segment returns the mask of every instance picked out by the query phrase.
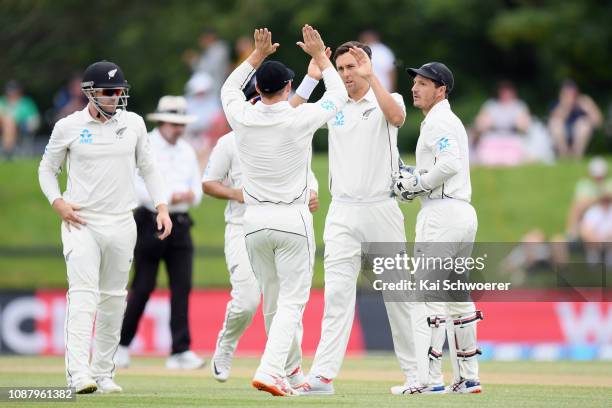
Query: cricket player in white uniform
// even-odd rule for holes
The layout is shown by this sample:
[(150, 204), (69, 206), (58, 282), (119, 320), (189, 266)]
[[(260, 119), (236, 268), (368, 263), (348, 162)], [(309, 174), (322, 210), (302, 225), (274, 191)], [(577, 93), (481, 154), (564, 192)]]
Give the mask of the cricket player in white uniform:
[[(243, 190), (246, 207), (243, 226), (247, 250), (250, 262), (263, 294), (263, 310), (268, 336), (265, 350), (252, 382), (255, 388), (280, 396), (295, 395), (296, 391), (286, 382), (286, 375), (296, 368), (287, 365), (299, 351), (301, 340), (297, 335), (304, 308), (309, 297), (315, 251), (312, 220), (308, 207), (309, 193), (308, 176), (310, 169), (311, 143), (314, 132), (342, 109), (347, 99), (347, 94), (340, 78), (326, 54), (324, 44), (318, 32), (308, 25), (302, 29), (304, 41), (297, 44), (313, 58), (321, 70), (327, 91), (317, 103), (307, 103), (294, 108), (288, 102), (293, 73), (280, 62), (268, 61), (262, 64), (265, 58), (276, 51), (278, 44), (271, 42), (271, 34), (267, 29), (255, 30), (255, 50), (228, 78), (221, 91), (222, 104), (229, 122), (235, 132), (236, 144), (243, 174)], [(241, 89), (256, 69), (257, 88), (263, 99), (254, 105), (246, 101)]]
[[(234, 353), (240, 338), (250, 324), (260, 302), (261, 294), (258, 284), (248, 259), (243, 229), (243, 219), (245, 207), (242, 189), (242, 173), (239, 162), (234, 133), (230, 132), (219, 139), (210, 156), (202, 180), (203, 191), (207, 194), (220, 199), (228, 200), (225, 211), (225, 255), (232, 288), (230, 300), (227, 305), (223, 325), (218, 335), (215, 352), (212, 359), (211, 370), (214, 378), (223, 383), (229, 378)], [(321, 73), (312, 59), (308, 69), (308, 73), (294, 95), (290, 100), (290, 104), (295, 107), (307, 100), (321, 78)], [(312, 213), (318, 209), (318, 182), (311, 170), (309, 179), (310, 193), (309, 208)], [(246, 99), (254, 103), (260, 99), (255, 89), (255, 82), (253, 79), (244, 90)], [(299, 364), (287, 377), (290, 384), (298, 382), (302, 385), (304, 378)], [(301, 362), (301, 354), (296, 354), (297, 363)], [(296, 363), (289, 363), (291, 367)]]
[[(120, 68), (112, 62), (102, 61), (91, 65), (84, 71), (82, 88), (89, 101), (87, 107), (57, 122), (54, 128), (39, 167), (39, 181), (44, 194), (63, 221), (61, 227), (63, 253), (67, 267), (68, 284), (65, 332), (66, 351), (65, 358), (68, 386), (75, 387), (77, 393), (104, 392), (119, 392), (123, 390), (113, 381), (114, 371), (113, 356), (117, 349), (125, 306), (126, 290), (136, 237), (136, 228), (132, 212), (137, 204), (133, 180), (137, 166), (158, 211), (157, 220), (160, 240), (170, 235), (172, 225), (168, 212), (163, 181), (155, 166), (148, 143), (146, 127), (142, 118), (134, 113), (126, 111), (128, 84)], [(62, 196), (57, 178), (65, 159), (67, 170), (67, 188)], [(94, 317), (96, 330), (91, 365), (89, 359)]]
[[(451, 71), (442, 63), (430, 62), (417, 69), (411, 68), (407, 70), (414, 79), (412, 90), (414, 106), (422, 110), (424, 117), (416, 149), (416, 170), (396, 182), (395, 187), (400, 196), (405, 193), (420, 196), (422, 207), (417, 217), (415, 247), (424, 248), (425, 256), (446, 258), (470, 257), (477, 229), (476, 212), (470, 203), (471, 191), (468, 139), (466, 131), (461, 121), (452, 111), (447, 98), (453, 87), (454, 81)], [(419, 383), (393, 387), (390, 392), (398, 394), (445, 393), (441, 366), (442, 350), (448, 325), (449, 342), (455, 379), (453, 384), (445, 391), (459, 393), (480, 393), (481, 389), (478, 373), (478, 363), (476, 358), (480, 351), (477, 346), (476, 325), (482, 318), (482, 313), (475, 308), (474, 302), (424, 302), (422, 317), (415, 324), (415, 339), (419, 369)]]
[[(231, 299), (228, 303), (222, 328), (218, 334), (215, 352), (213, 356), (211, 367), (214, 378), (223, 383), (230, 377), (231, 364), (239, 339), (250, 324), (260, 302), (261, 292), (248, 258), (243, 229), (243, 219), (245, 207), (242, 189), (242, 176), (235, 141), (235, 134), (231, 132), (219, 139), (211, 154), (202, 180), (204, 193), (214, 197), (228, 200), (225, 211), (225, 256), (232, 288)], [(318, 182), (311, 171), (309, 183), (310, 191), (309, 209), (312, 213), (318, 209)], [(289, 382), (299, 374), (299, 364), (288, 376)]]
[[(399, 154), (397, 146), (397, 134), (405, 119), (405, 108), (402, 96), (396, 93), (390, 94), (372, 71), (369, 46), (352, 41), (340, 46), (334, 53), (336, 67), (345, 84), (350, 99), (343, 109), (327, 123), (329, 134), (329, 184), (332, 200), (326, 220), (324, 235), (325, 247), (324, 263), (325, 271), (325, 305), (321, 337), (307, 383), (299, 392), (311, 395), (330, 395), (335, 393), (332, 380), (338, 375), (346, 350), (354, 317), (356, 297), (356, 285), (362, 262), (362, 242), (392, 242), (404, 244), (406, 240), (403, 214), (391, 194), (393, 175), (399, 168)], [(417, 366), (411, 337), (405, 335), (412, 332), (410, 305), (406, 302), (385, 302), (393, 337), (395, 351), (407, 381), (416, 380)]]

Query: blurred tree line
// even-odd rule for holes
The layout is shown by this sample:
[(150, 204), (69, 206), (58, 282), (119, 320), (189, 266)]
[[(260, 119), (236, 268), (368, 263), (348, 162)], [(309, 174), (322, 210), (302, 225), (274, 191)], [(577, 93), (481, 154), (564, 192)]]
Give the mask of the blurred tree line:
[[(516, 84), (521, 98), (527, 101), (533, 113), (544, 117), (557, 94), (560, 81), (570, 76), (607, 111), (611, 98), (612, 83), (610, 46), (612, 38), (612, 2), (593, 0), (371, 0), (367, 2), (340, 0), (287, 0), (133, 1), (109, 0), (88, 3), (77, 0), (0, 0), (0, 80), (18, 79), (43, 110), (50, 108), (53, 95), (75, 72), (80, 72), (93, 61), (106, 59), (119, 63), (131, 85), (130, 109), (142, 114), (152, 111), (161, 95), (182, 93), (191, 70), (181, 59), (185, 49), (197, 49), (197, 38), (205, 28), (213, 28), (230, 43), (240, 36), (251, 35), (255, 27), (269, 27), (273, 33), (273, 40), (282, 44), (274, 58), (284, 61), (295, 70), (298, 78), (305, 73), (308, 59), (294, 43), (300, 38), (302, 25), (307, 22), (319, 29), (328, 45), (334, 47), (355, 37), (366, 28), (376, 29), (397, 57), (399, 92), (403, 94), (408, 106), (408, 121), (401, 132), (400, 148), (413, 149), (422, 117), (420, 112), (410, 108), (411, 79), (403, 72), (403, 68), (434, 60), (445, 62), (455, 73), (456, 86), (451, 97), (455, 110), (467, 125), (471, 122), (483, 101), (493, 94), (497, 81), (508, 78)], [(325, 140), (317, 138), (317, 145), (326, 144)]]

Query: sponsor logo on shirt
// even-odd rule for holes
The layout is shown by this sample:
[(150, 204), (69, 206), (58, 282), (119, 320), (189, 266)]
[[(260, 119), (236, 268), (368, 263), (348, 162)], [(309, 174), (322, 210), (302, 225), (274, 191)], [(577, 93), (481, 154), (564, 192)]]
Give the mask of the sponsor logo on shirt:
[(362, 120), (366, 120), (369, 119), (370, 114), (377, 108), (375, 107), (368, 109), (362, 113)]
[(438, 150), (441, 152), (447, 149), (450, 145), (448, 138), (444, 137), (443, 137), (438, 140)]
[(332, 110), (336, 108), (335, 104), (330, 100), (325, 100), (321, 102), (321, 107), (326, 110)]
[(341, 111), (336, 114), (333, 124), (333, 126), (343, 126), (345, 122), (345, 117), (343, 112)]
[(83, 129), (81, 133), (80, 134), (80, 144), (92, 144), (93, 140), (93, 136), (88, 129)]

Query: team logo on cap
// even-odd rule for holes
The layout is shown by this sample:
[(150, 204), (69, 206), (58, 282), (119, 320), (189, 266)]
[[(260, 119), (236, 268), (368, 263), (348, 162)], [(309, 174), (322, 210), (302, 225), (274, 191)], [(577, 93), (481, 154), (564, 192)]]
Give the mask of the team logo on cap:
[(115, 78), (114, 77), (117, 71), (117, 69), (113, 69), (108, 72), (109, 79)]

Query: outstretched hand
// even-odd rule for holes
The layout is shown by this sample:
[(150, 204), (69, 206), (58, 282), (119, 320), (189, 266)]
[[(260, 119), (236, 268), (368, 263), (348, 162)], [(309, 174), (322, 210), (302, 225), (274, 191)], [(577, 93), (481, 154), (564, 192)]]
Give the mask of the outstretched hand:
[(307, 24), (302, 28), (303, 42), (300, 41), (296, 43), (305, 52), (314, 58), (321, 55), (325, 52), (325, 46), (320, 34), (311, 26)]
[[(322, 78), (322, 73), (314, 58), (311, 58), (307, 70), (307, 75), (314, 79), (319, 80), (323, 79)], [(325, 50), (325, 54), (329, 59), (331, 56), (331, 50), (328, 46)]]
[(264, 59), (275, 52), (279, 46), (279, 43), (272, 43), (272, 33), (266, 28), (261, 29), (255, 29), (254, 33), (255, 51), (259, 53)]
[(348, 52), (355, 58), (357, 65), (353, 72), (362, 77), (368, 77), (373, 75), (372, 63), (369, 57), (366, 52), (362, 49), (358, 47), (351, 47)]

